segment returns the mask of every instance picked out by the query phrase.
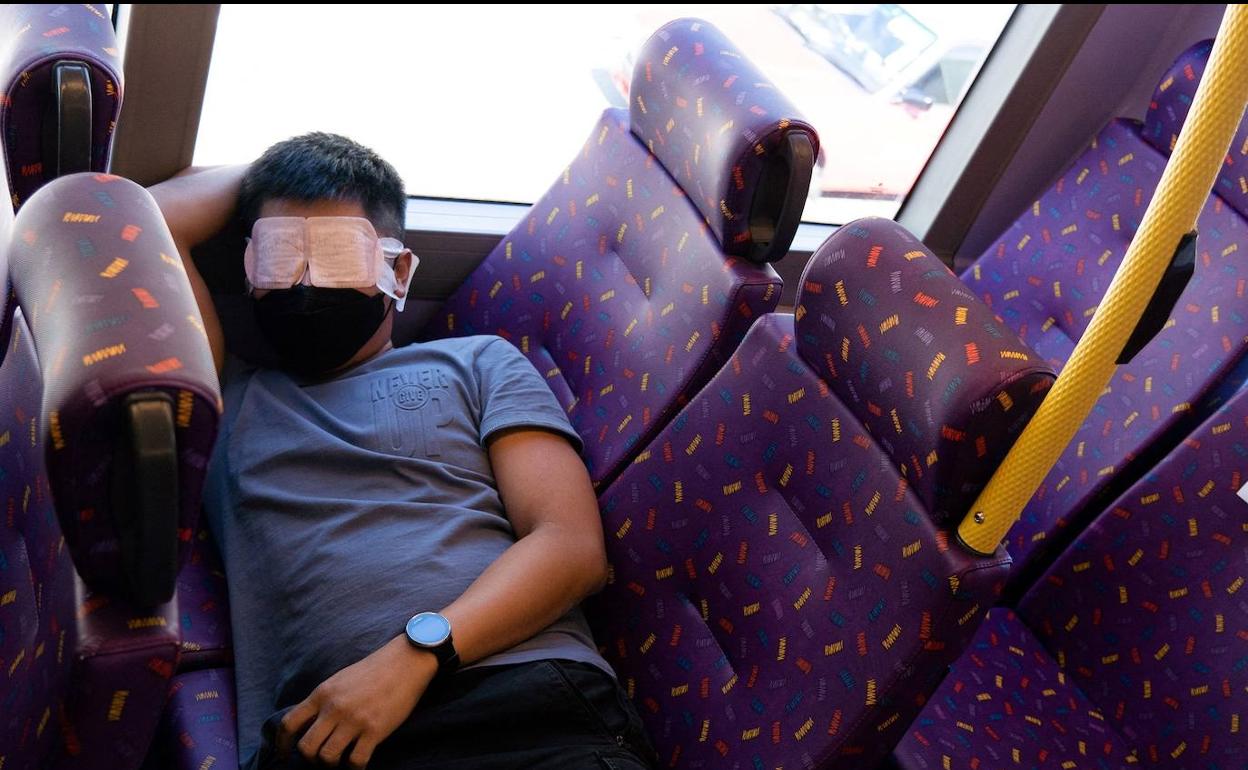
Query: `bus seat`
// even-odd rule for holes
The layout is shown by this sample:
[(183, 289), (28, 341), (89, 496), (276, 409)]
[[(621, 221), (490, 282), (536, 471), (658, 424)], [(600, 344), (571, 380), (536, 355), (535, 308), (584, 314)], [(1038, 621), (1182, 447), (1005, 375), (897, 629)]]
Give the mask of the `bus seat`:
[[(1008, 534), (1006, 544), (1015, 561), (1010, 592), (1020, 594), (1083, 526), (1205, 418), (1217, 404), (1210, 396), (1243, 356), (1248, 330), (1244, 301), (1248, 272), (1241, 266), (1248, 238), (1243, 194), (1229, 199), (1212, 194), (1201, 213), (1194, 273), (1161, 331), (1129, 363), (1119, 366), (1108, 388)], [(1185, 52), (1161, 80), (1145, 123), (1115, 119), (1095, 137), (1090, 148), (969, 269), (962, 278), (1031, 346), (1060, 370), (1089, 322), (1137, 228), (1166, 163), (1169, 150), (1210, 48), (1206, 41)], [(1244, 162), (1237, 144), (1215, 190), (1226, 190), (1231, 177), (1238, 192)], [(1244, 126), (1237, 141), (1242, 146), (1248, 126)]]
[(198, 515), (199, 498), (221, 408), (219, 386), (200, 316), (169, 232), (151, 195), (133, 182), (109, 175), (77, 174), (52, 181), (30, 199), (15, 218), (9, 267), (16, 300), (28, 319), (44, 385), (40, 410), (48, 481), (67, 546), (80, 576), (93, 588), (127, 597), (140, 607), (169, 601), (178, 569), (185, 560)]
[[(87, 329), (107, 330), (94, 322), (115, 316), (117, 305), (103, 313), (113, 292), (126, 293), (127, 285), (101, 284), (92, 291), (75, 292), (76, 282), (66, 279), (57, 287), (43, 286), (38, 301), (31, 301), (30, 283), (15, 275), (23, 308), (12, 304), (9, 289), (0, 292), (0, 316), (6, 320), (0, 350), (0, 508), (8, 512), (0, 523), (0, 656), (7, 678), (0, 700), (0, 766), (20, 768), (139, 768), (155, 732), (177, 658), (176, 603), (140, 607), (115, 593), (90, 588), (76, 573), (61, 523), (90, 522), (98, 515), (94, 507), (76, 508), (68, 517), (54, 506), (56, 475), (98, 476), (99, 470), (85, 464), (70, 469), (53, 457), (81, 439), (79, 423), (45, 412), (45, 374), (36, 350), (37, 339), (27, 322), (26, 311), (49, 318), (56, 312), (73, 319), (77, 336), (93, 339)], [(104, 253), (134, 255), (133, 249), (121, 250), (114, 240), (126, 224), (147, 225), (141, 217), (100, 216), (100, 222), (66, 221), (62, 212), (86, 213), (106, 208), (98, 197), (90, 209), (75, 193), (102, 184), (86, 174), (50, 183), (15, 220), (9, 207), (0, 207), (0, 254), (12, 257), (10, 264), (0, 258), (0, 282), (8, 286), (5, 264), (24, 277), (31, 257), (61, 264), (65, 241), (52, 236), (53, 231), (73, 231), (72, 260), (84, 260), (91, 249), (102, 255), (87, 264), (98, 269)], [(88, 399), (99, 399), (106, 379), (91, 385), (77, 384)], [(69, 356), (55, 347), (43, 347), (46, 359)], [(53, 388), (60, 393), (71, 379), (63, 370)], [(126, 211), (124, 198), (108, 197), (118, 211)], [(140, 351), (145, 345), (129, 335), (124, 341)], [(89, 550), (91, 543), (79, 535), (78, 545)]]
[(5, 4), (0, 11), (0, 94), (0, 132), (3, 136), (6, 172), (14, 209), (20, 207), (40, 186), (59, 176), (82, 171), (107, 171), (113, 134), (121, 107), (121, 68), (116, 36), (104, 6), (63, 4)]
[(206, 527), (202, 523), (192, 542), (189, 557), (178, 576), (177, 587), (181, 649), (178, 672), (187, 672), (208, 668), (232, 665), (233, 658), (228, 596), (224, 567), (216, 547)]
[(1187, 437), (1168, 457), (1109, 506), (1023, 595), (1015, 613), (997, 608), (898, 747), (895, 757), (902, 768), (1046, 767), (1117, 768), (1129, 765), (1178, 769), (1243, 767), (1248, 758), (1243, 721), (1248, 715), (1248, 609), (1241, 590), (1248, 576), (1248, 519), (1241, 493), (1248, 478), (1248, 390), (1242, 390)]
[(505, 337), (520, 349), (545, 377), (585, 443), (584, 460), (600, 489), (726, 359), (752, 321), (777, 306), (782, 281), (765, 262), (786, 254), (804, 203), (819, 139), (788, 101), (712, 24), (685, 18), (665, 25), (647, 41), (634, 67), (629, 109), (606, 109), (581, 150), (528, 215), (478, 267), (420, 333), (425, 338), (488, 333)]
[(872, 767), (895, 744), (936, 683), (923, 673), (942, 669), (962, 650), (1002, 586), (1010, 561), (1004, 550), (982, 559), (959, 547), (953, 528), (1048, 391), (1054, 372), (899, 224), (868, 218), (843, 226), (817, 250), (803, 274), (794, 314), (770, 313), (757, 320), (728, 362), (603, 493), (600, 500), (611, 570), (606, 590), (590, 607), (596, 637), (641, 712), (664, 766), (695, 768), (748, 767)]
[(161, 740), (153, 749), (154, 766), (167, 770), (204, 770), (208, 768), (235, 768), (239, 767), (236, 724), (237, 718), (233, 668), (210, 668), (177, 675), (172, 684), (169, 704), (160, 732)]
[[(1142, 136), (1167, 157), (1173, 149), (1192, 102), (1212, 49), (1213, 40), (1205, 40), (1194, 45), (1181, 54), (1159, 85), (1147, 111)], [(1213, 191), (1242, 216), (1248, 217), (1248, 176), (1248, 120), (1241, 123), (1233, 139), (1224, 164), (1217, 177)]]

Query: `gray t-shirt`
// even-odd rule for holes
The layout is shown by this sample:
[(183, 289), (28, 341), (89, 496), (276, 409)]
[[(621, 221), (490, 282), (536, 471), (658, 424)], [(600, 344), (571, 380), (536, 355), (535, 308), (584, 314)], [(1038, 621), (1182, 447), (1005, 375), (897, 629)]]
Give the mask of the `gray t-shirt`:
[[(454, 600), (516, 540), (498, 492), (485, 444), (492, 433), (519, 425), (555, 430), (579, 447), (580, 442), (556, 399), (533, 367), (509, 342), (490, 335), (418, 343), (388, 352), (328, 382), (304, 385), (278, 370), (228, 368), (225, 390), (225, 419), (212, 462), (205, 497), (207, 521), (222, 551), (229, 581), (236, 664), (240, 759), (245, 762), (258, 747), (262, 722), (276, 710), (297, 703), (332, 674), (370, 654), (401, 632), (407, 619), (415, 612), (440, 609)], [(611, 670), (598, 654), (581, 611), (574, 610), (531, 639), (476, 665), (496, 665), (555, 658), (586, 662)]]

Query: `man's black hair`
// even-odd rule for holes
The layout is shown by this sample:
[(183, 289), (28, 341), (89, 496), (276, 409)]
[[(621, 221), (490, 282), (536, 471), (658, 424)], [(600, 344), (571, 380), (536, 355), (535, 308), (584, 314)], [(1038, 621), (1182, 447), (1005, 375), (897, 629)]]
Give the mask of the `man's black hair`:
[(249, 168), (242, 182), (238, 202), (238, 217), (244, 233), (249, 235), (264, 201), (279, 199), (302, 201), (339, 200), (359, 202), (381, 236), (403, 237), (406, 199), (403, 183), (395, 168), (371, 150), (341, 135), (322, 132), (313, 132), (285, 140), (270, 147)]

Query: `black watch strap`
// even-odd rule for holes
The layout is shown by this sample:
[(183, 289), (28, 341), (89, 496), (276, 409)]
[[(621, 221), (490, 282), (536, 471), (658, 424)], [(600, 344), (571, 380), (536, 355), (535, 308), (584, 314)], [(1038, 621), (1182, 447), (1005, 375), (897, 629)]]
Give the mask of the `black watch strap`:
[(443, 644), (433, 648), (429, 648), (435, 655), (438, 661), (438, 670), (436, 676), (441, 677), (448, 676), (455, 673), (460, 668), (460, 660), (458, 652), (454, 647), (452, 638), (448, 638)]

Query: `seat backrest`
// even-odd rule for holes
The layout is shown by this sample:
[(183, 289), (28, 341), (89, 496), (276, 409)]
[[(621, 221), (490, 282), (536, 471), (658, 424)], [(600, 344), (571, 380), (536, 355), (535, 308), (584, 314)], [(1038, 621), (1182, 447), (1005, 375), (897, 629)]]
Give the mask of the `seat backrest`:
[(646, 720), (665, 767), (871, 767), (890, 749), (936, 683), (922, 673), (943, 669), (962, 649), (1001, 586), (1010, 560), (1004, 551), (979, 559), (960, 548), (952, 530), (1051, 386), (1054, 374), (921, 244), (896, 223), (872, 218), (843, 226), (818, 249), (803, 275), (795, 314), (767, 314), (752, 327), (729, 361), (600, 497), (612, 576), (593, 613), (596, 635)]
[(40, 409), (48, 481), (63, 533), (79, 574), (94, 588), (129, 597), (142, 607), (170, 599), (178, 566), (185, 560), (198, 512), (200, 492), (221, 408), (219, 387), (201, 319), (181, 263), (161, 214), (150, 194), (132, 182), (108, 175), (78, 174), (56, 180), (32, 197), (17, 215), (9, 254), (11, 279), (16, 299), (28, 321), (44, 387)]
[[(1209, 414), (1211, 393), (1243, 357), (1248, 337), (1248, 314), (1243, 311), (1248, 275), (1242, 265), (1248, 242), (1248, 219), (1219, 195), (1210, 195), (1199, 219), (1195, 272), (1160, 332), (1128, 363), (1118, 367), (1109, 386), (1011, 530), (1006, 543), (1016, 563), (1011, 579), (1021, 592), (1083, 526)], [(1099, 133), (1088, 150), (998, 240), (962, 277), (1028, 344), (1060, 370), (1087, 327), (1140, 222), (1165, 165), (1171, 141), (1200, 73), (1193, 63), (1208, 54), (1208, 44), (1200, 44), (1181, 56), (1159, 85), (1146, 125), (1117, 119)], [(1238, 166), (1226, 166), (1218, 190)]]
[(1248, 391), (1241, 391), (1188, 436), (1173, 452), (1104, 511), (1061, 555), (1020, 601), (1018, 612), (1075, 683), (1100, 710), (1109, 724), (1135, 746), (1146, 766), (1220, 768), (1241, 767), (1248, 758), (1248, 608), (1248, 503), (1244, 497), (1248, 474)]
[(60, 175), (85, 171), (107, 171), (112, 139), (121, 106), (121, 68), (115, 32), (103, 6), (63, 4), (9, 4), (0, 6), (0, 130), (4, 144), (5, 166), (14, 210), (20, 206), (44, 184)]
[(710, 24), (685, 18), (664, 26), (646, 43), (636, 64), (628, 110), (607, 109), (580, 152), (521, 224), (500, 243), (425, 327), (424, 338), (490, 333), (501, 335), (518, 347), (545, 377), (585, 443), (584, 457), (596, 484), (606, 482), (717, 369), (756, 317), (777, 307), (781, 281), (771, 268), (748, 260), (785, 254), (792, 236), (783, 224), (801, 212), (818, 139), (781, 93)]
[[(1213, 44), (1213, 40), (1204, 40), (1193, 45), (1178, 57), (1159, 84), (1146, 113), (1142, 137), (1168, 157), (1172, 152), (1191, 106), (1198, 85), (1204, 73)], [(1224, 163), (1220, 169), (1212, 191), (1244, 217), (1248, 217), (1248, 121), (1243, 121), (1236, 132)]]
[[(7, 672), (0, 700), (0, 765), (10, 767), (138, 769), (161, 715), (177, 656), (177, 606), (135, 607), (113, 594), (92, 590), (76, 573), (61, 522), (83, 522), (75, 530), (78, 549), (94, 558), (92, 536), (110, 511), (86, 506), (67, 516), (53, 505), (57, 475), (99, 476), (90, 469), (51, 464), (58, 441), (72, 443), (81, 424), (58, 422), (57, 411), (46, 412), (45, 375), (24, 309), (11, 304), (1, 310), (7, 321), (0, 363), (0, 509), (7, 512), (0, 522), (0, 660)], [(95, 233), (78, 231), (81, 222), (64, 218), (64, 212), (82, 212), (81, 201), (61, 194), (98, 181), (89, 176), (55, 181), (33, 199), (14, 223), (11, 209), (0, 206), (0, 255), (12, 255), (16, 273), (25, 273), (23, 263), (34, 255), (58, 263), (56, 240), (46, 237), (52, 228), (75, 231), (71, 257), (77, 263), (92, 249), (135, 257)], [(78, 335), (85, 338), (103, 328), (83, 309), (65, 310), (70, 306), (105, 306), (112, 291), (134, 298), (125, 283), (101, 285), (99, 293), (61, 294), (72, 282), (43, 295), (46, 302), (26, 304), (34, 312), (63, 312), (75, 321)], [(112, 382), (106, 377), (78, 385), (87, 398), (107, 404)], [(119, 233), (124, 225), (145, 226), (142, 217), (109, 219)], [(126, 211), (127, 200), (109, 197), (117, 216)], [(39, 226), (47, 208), (56, 211), (55, 221)], [(6, 287), (0, 298), (6, 305), (11, 295)]]

